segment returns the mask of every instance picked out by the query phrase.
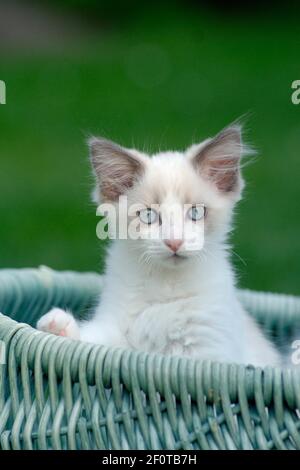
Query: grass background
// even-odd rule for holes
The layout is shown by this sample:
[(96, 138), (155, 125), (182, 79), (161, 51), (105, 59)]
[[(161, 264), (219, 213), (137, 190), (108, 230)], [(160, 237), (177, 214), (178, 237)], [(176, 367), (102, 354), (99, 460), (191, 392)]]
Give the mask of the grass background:
[[(7, 104), (0, 107), (0, 267), (21, 267), (45, 264), (57, 269), (99, 270), (103, 268), (105, 247), (96, 237), (96, 214), (90, 199), (92, 182), (85, 143), (86, 135), (90, 133), (104, 135), (129, 146), (133, 145), (149, 150), (182, 148), (217, 132), (223, 127), (246, 112), (250, 112), (245, 136), (258, 150), (258, 159), (244, 171), (247, 185), (244, 199), (237, 210), (234, 250), (243, 260), (233, 256), (240, 279), (240, 285), (255, 289), (299, 293), (300, 255), (299, 228), (300, 107), (291, 103), (291, 82), (300, 78), (299, 59), (300, 38), (296, 15), (286, 11), (250, 13), (225, 11), (174, 2), (171, 8), (163, 4), (137, 10), (132, 15), (121, 12), (116, 18), (112, 9), (95, 12), (91, 1), (91, 15), (100, 19), (94, 26), (92, 38), (83, 37), (71, 43), (39, 49), (35, 43), (29, 48), (1, 48), (0, 77), (7, 84)], [(74, 14), (81, 13), (77, 6), (65, 1), (66, 12), (75, 7)]]

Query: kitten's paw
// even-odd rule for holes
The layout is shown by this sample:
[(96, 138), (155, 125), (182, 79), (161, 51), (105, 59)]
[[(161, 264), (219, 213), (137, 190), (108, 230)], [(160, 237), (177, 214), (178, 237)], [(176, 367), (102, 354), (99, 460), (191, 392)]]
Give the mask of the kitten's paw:
[(68, 337), (74, 339), (80, 339), (80, 334), (79, 327), (74, 318), (71, 314), (61, 309), (57, 308), (53, 308), (53, 309), (43, 316), (41, 318), (37, 323), (37, 329), (46, 332), (51, 333), (58, 336), (63, 336)]

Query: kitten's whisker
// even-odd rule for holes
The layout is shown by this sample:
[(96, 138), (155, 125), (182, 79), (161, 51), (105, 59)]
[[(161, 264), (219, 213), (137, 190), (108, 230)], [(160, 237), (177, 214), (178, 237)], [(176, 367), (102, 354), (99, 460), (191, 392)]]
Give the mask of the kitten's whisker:
[(231, 248), (229, 251), (230, 251), (230, 253), (234, 254), (243, 264), (246, 268), (247, 264), (247, 262), (237, 253)]

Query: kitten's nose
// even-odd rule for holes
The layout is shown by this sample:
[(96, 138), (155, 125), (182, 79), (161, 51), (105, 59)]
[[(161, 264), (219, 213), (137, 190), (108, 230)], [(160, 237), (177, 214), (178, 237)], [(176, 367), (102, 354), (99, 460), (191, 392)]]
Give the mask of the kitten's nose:
[(171, 240), (164, 240), (164, 242), (168, 248), (172, 250), (175, 254), (177, 252), (183, 243), (183, 240), (178, 239), (175, 239)]

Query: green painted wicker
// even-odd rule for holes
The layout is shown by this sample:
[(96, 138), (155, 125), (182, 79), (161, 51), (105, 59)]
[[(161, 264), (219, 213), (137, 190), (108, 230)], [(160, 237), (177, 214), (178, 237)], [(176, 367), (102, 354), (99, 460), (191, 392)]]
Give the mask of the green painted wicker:
[[(300, 374), (297, 370), (265, 369), (207, 362), (101, 347), (41, 333), (21, 321), (34, 325), (37, 319), (53, 305), (67, 307), (77, 314), (82, 314), (96, 301), (101, 285), (101, 279), (97, 274), (59, 273), (46, 268), (0, 271), (0, 311), (6, 315), (0, 315), (0, 338), (6, 346), (6, 363), (0, 366), (0, 448), (5, 449), (266, 449), (300, 449)], [(247, 308), (278, 340), (285, 339), (299, 326), (300, 312), (300, 298), (243, 291), (239, 294)]]

